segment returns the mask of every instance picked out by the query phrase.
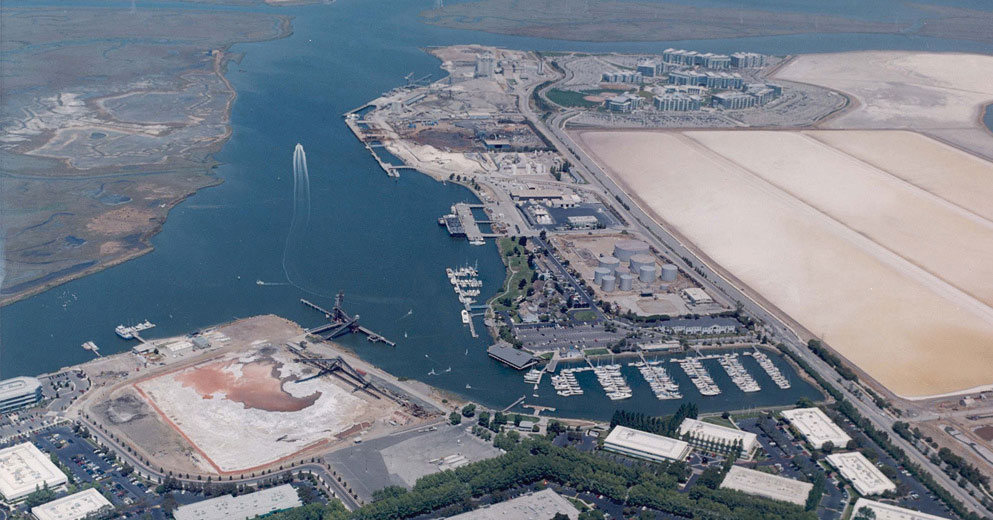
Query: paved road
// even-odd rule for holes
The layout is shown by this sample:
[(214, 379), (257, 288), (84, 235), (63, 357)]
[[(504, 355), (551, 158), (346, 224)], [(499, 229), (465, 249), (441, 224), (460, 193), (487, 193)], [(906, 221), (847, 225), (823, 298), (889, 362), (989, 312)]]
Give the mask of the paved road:
[[(770, 311), (753, 300), (740, 288), (725, 279), (704, 262), (690, 249), (649, 217), (571, 138), (564, 130), (565, 123), (579, 111), (566, 111), (553, 116), (548, 126), (530, 108), (530, 95), (519, 97), (519, 109), (551, 141), (558, 151), (570, 160), (585, 177), (602, 187), (610, 197), (625, 203), (629, 209), (618, 208), (635, 228), (662, 245), (674, 254), (672, 259), (688, 274), (694, 271), (683, 258), (688, 259), (703, 273), (703, 279), (695, 277), (707, 290), (721, 292), (733, 301), (741, 302), (745, 312), (767, 325), (771, 330), (774, 339), (785, 344), (829, 382), (841, 379), (836, 371), (807, 349), (800, 336)], [(977, 499), (970, 495), (908, 442), (896, 435), (890, 435), (893, 442), (907, 453), (912, 460), (927, 470), (935, 480), (970, 509), (985, 514), (989, 513)], [(844, 385), (837, 385), (843, 394), (877, 429), (890, 432), (896, 419), (872, 404), (862, 401)]]

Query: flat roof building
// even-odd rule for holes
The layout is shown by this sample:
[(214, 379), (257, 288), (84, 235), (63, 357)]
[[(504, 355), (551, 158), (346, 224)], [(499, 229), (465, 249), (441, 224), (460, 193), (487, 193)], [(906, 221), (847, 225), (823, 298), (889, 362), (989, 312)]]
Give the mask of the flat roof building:
[(722, 483), (720, 487), (740, 491), (747, 494), (754, 495), (799, 505), (804, 505), (812, 488), (813, 484), (783, 477), (738, 466), (732, 466)]
[(714, 303), (713, 298), (708, 295), (702, 288), (694, 288), (690, 287), (682, 290), (683, 295), (693, 304)]
[(815, 407), (781, 411), (781, 415), (816, 449), (821, 449), (828, 440), (835, 446), (843, 448), (852, 439), (843, 430), (827, 417), (823, 411)]
[(874, 501), (864, 498), (858, 498), (853, 509), (853, 514), (856, 513), (864, 507), (867, 507), (875, 513), (876, 520), (949, 520), (945, 517), (941, 517), (912, 510), (885, 503)]
[(679, 430), (680, 437), (689, 439), (690, 444), (715, 451), (726, 451), (740, 441), (742, 450), (742, 458), (750, 458), (757, 445), (757, 436), (753, 433), (709, 423), (686, 417), (680, 425)]
[(0, 413), (4, 413), (37, 403), (42, 399), (42, 386), (38, 379), (33, 377), (16, 377), (9, 379), (0, 381)]
[(844, 478), (850, 482), (859, 494), (865, 496), (874, 495), (896, 490), (895, 484), (886, 477), (875, 465), (859, 452), (849, 452), (830, 455), (826, 457), (828, 463), (835, 467)]
[(32, 443), (28, 442), (0, 450), (0, 493), (9, 502), (15, 502), (46, 486), (51, 490), (67, 484), (67, 477), (53, 462)]
[(491, 346), (487, 349), (488, 355), (498, 361), (518, 370), (522, 370), (536, 363), (537, 359), (529, 353), (523, 350), (517, 349), (511, 346), (497, 343)]
[(604, 440), (603, 448), (606, 450), (648, 460), (659, 461), (682, 461), (689, 455), (691, 448), (687, 442), (622, 426), (616, 426)]
[(79, 520), (85, 518), (89, 515), (107, 509), (113, 509), (113, 505), (96, 489), (91, 488), (47, 503), (31, 509), (31, 513), (39, 520)]
[(178, 507), (173, 513), (175, 520), (244, 520), (291, 508), (303, 506), (295, 489), (289, 483), (275, 487), (237, 496), (226, 495)]
[(545, 489), (537, 492), (494, 504), (475, 510), (449, 517), (450, 520), (548, 520), (560, 513), (566, 515), (571, 520), (576, 520), (580, 512), (566, 499), (551, 489)]

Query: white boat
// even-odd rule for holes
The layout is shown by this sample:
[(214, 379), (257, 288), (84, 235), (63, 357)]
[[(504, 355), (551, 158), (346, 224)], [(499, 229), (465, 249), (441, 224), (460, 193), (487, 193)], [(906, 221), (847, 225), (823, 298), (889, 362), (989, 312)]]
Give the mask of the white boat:
[(462, 323), (466, 324), (470, 323), (470, 315), (468, 311), (469, 310), (464, 309), (461, 312)]
[(118, 325), (115, 329), (116, 334), (125, 339), (133, 339), (136, 333), (155, 327), (155, 325), (146, 319), (145, 321), (136, 325), (129, 327), (122, 325)]

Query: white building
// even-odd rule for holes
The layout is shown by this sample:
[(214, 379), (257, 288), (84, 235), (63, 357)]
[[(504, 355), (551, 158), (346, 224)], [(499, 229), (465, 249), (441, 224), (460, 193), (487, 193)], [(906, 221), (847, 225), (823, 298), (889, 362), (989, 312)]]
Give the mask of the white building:
[(16, 377), (9, 379), (0, 381), (0, 413), (4, 413), (37, 403), (42, 397), (42, 386), (38, 379), (33, 377)]
[(56, 489), (67, 484), (67, 477), (52, 461), (33, 444), (28, 442), (0, 450), (0, 493), (9, 502), (15, 502), (42, 488)]
[(691, 304), (701, 304), (714, 303), (713, 298), (708, 295), (702, 288), (687, 288), (682, 290), (683, 295)]
[(812, 488), (813, 484), (745, 468), (738, 466), (732, 466), (720, 487), (739, 491), (748, 494), (791, 503), (798, 505), (804, 505)]
[(857, 512), (866, 506), (875, 513), (876, 520), (948, 520), (947, 518), (919, 512), (889, 504), (870, 500), (861, 497), (855, 504), (853, 512)]
[(448, 518), (452, 520), (546, 520), (553, 518), (557, 513), (565, 514), (571, 520), (576, 520), (580, 512), (565, 498), (550, 489), (544, 490), (487, 506), (479, 509), (453, 516)]
[(112, 509), (113, 505), (96, 489), (91, 488), (44, 504), (31, 509), (31, 513), (39, 520), (80, 520), (91, 514), (104, 510), (105, 508)]
[(821, 449), (828, 440), (836, 447), (844, 448), (851, 439), (844, 431), (826, 416), (823, 411), (815, 407), (781, 411), (781, 414), (815, 449)]
[(291, 508), (303, 506), (295, 489), (289, 483), (279, 486), (235, 497), (231, 495), (226, 495), (178, 507), (174, 512), (174, 520), (244, 520)]
[(616, 426), (604, 440), (603, 448), (606, 450), (648, 460), (659, 461), (683, 461), (689, 454), (691, 449), (688, 443), (683, 441), (621, 426)]
[(887, 491), (896, 491), (896, 485), (885, 476), (875, 465), (859, 452), (852, 452), (848, 453), (833, 454), (826, 457), (827, 462), (835, 467), (844, 478), (850, 482), (859, 494), (865, 496), (881, 494)]
[(725, 451), (730, 449), (740, 441), (742, 451), (742, 458), (749, 459), (757, 447), (757, 436), (753, 433), (709, 423), (690, 418), (686, 418), (679, 426), (679, 435), (684, 438), (688, 438), (690, 443), (695, 446), (718, 451)]

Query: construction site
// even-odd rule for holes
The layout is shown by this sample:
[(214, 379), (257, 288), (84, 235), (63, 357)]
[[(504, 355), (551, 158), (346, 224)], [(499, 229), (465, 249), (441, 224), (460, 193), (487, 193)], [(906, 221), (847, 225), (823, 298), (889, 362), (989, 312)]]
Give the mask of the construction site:
[[(259, 316), (224, 325), (211, 332), (227, 339), (220, 345), (198, 349), (178, 357), (155, 357), (154, 351), (108, 357), (91, 363), (88, 372), (105, 376), (97, 389), (75, 405), (80, 413), (106, 428), (146, 458), (169, 471), (230, 475), (257, 472), (288, 460), (327, 453), (367, 438), (375, 438), (434, 419), (440, 409), (426, 386), (402, 382), (322, 340), (293, 323), (274, 316)], [(97, 371), (100, 363), (126, 370)]]

